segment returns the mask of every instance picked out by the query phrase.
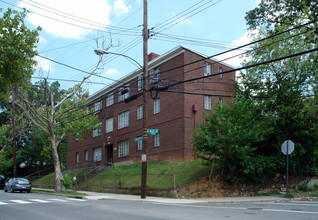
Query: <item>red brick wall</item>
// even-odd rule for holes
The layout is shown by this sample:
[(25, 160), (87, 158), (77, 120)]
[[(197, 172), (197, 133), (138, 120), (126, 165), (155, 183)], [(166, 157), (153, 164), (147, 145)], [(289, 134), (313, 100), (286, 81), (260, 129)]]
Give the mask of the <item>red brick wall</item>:
[[(149, 99), (149, 128), (159, 129), (160, 135), (160, 147), (154, 147), (154, 136), (148, 135), (148, 160), (158, 160), (181, 161), (193, 159), (194, 155), (191, 144), (191, 139), (195, 123), (200, 123), (203, 111), (209, 113), (209, 111), (204, 110), (204, 95), (190, 95), (163, 91), (158, 93), (157, 98), (160, 98), (160, 113), (154, 115), (154, 100)], [(80, 142), (69, 139), (68, 144), (68, 169), (92, 166), (93, 154), (93, 149), (98, 146), (102, 146), (102, 161), (95, 164), (100, 165), (105, 163), (107, 157), (106, 152), (106, 144), (113, 144), (113, 163), (128, 161), (139, 162), (141, 157), (142, 152), (137, 150), (137, 145), (135, 138), (142, 135), (142, 124), (143, 120), (137, 120), (137, 106), (142, 105), (142, 97), (127, 103), (122, 102), (106, 108), (106, 95), (102, 96), (102, 107), (105, 108), (99, 114), (99, 118), (102, 122), (102, 135), (94, 138), (90, 137)], [(202, 59), (202, 57), (186, 49), (183, 53), (171, 59), (160, 65), (161, 78), (163, 81), (158, 85), (170, 85), (175, 82), (202, 76), (204, 73), (203, 69), (204, 61), (182, 67), (171, 71), (166, 71), (177, 66), (182, 66), (186, 63), (188, 63)], [(230, 80), (234, 81), (235, 77), (234, 73), (223, 75), (222, 80), (217, 76), (187, 83), (183, 83), (169, 88), (169, 90), (178, 91), (213, 94), (234, 94), (234, 88)], [(130, 149), (128, 157), (118, 158), (118, 141), (129, 140)], [(130, 111), (130, 120), (129, 127), (118, 129), (118, 114), (128, 110)], [(105, 134), (106, 119), (113, 116), (114, 126), (114, 131)], [(137, 87), (137, 77), (130, 82), (130, 95), (134, 95), (138, 92)], [(222, 66), (224, 72), (231, 68), (214, 62), (209, 60), (212, 65), (212, 74), (218, 72), (218, 66)], [(89, 162), (84, 162), (84, 150), (88, 150), (89, 154)], [(193, 103), (197, 105), (198, 110), (195, 114), (192, 110)], [(76, 164), (76, 152), (80, 153), (80, 161)], [(115, 94), (114, 103), (118, 101), (117, 90), (114, 90)], [(230, 103), (231, 98), (223, 98), (224, 102)], [(218, 101), (219, 97), (215, 96), (213, 100)]]

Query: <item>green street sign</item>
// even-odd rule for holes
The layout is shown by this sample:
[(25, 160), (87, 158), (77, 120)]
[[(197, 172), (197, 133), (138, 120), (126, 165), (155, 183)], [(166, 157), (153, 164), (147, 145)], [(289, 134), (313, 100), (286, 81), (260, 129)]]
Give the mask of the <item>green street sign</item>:
[(135, 138), (135, 142), (139, 143), (140, 142), (144, 139), (143, 138), (142, 136)]
[(150, 135), (155, 135), (159, 133), (159, 129), (149, 129), (147, 130)]

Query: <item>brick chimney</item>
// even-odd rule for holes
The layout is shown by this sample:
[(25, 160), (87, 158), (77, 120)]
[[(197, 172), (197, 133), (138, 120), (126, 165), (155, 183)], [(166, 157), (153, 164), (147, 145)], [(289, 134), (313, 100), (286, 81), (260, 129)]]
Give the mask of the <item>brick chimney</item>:
[(148, 61), (150, 61), (154, 59), (160, 55), (154, 53), (150, 53), (148, 56)]

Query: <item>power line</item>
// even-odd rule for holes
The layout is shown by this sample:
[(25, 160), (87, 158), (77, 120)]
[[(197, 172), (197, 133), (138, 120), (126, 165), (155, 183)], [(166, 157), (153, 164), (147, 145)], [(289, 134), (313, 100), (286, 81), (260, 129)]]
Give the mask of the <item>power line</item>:
[(186, 80), (181, 81), (170, 85), (166, 86), (167, 88), (184, 83), (205, 78), (216, 76), (223, 74), (226, 74), (232, 72), (239, 71), (244, 69), (248, 69), (254, 67), (267, 64), (294, 57), (303, 55), (314, 52), (318, 51), (318, 47), (313, 49), (286, 56), (277, 58), (259, 63), (253, 64), (246, 66), (219, 73), (213, 74), (206, 76), (198, 77)]
[[(79, 83), (82, 81), (78, 80), (69, 80), (65, 79), (53, 78), (44, 78), (48, 80), (62, 81), (71, 82)], [(98, 84), (103, 85), (108, 85), (105, 83), (97, 82), (85, 81), (84, 83)], [(43, 79), (43, 77), (39, 77), (33, 76), (30, 78), (37, 79)]]
[[(80, 23), (89, 25), (94, 26), (98, 28), (105, 28), (106, 26), (110, 29), (112, 29), (116, 31), (122, 31), (134, 33), (138, 33), (137, 32), (132, 30), (136, 28), (125, 28), (104, 24), (94, 21), (93, 21), (69, 14), (62, 11), (57, 10), (39, 3), (35, 2), (34, 3), (44, 6), (44, 7), (37, 6), (33, 4), (20, 0), (20, 1), (25, 3), (36, 7), (42, 10), (47, 11), (55, 15), (72, 20)], [(97, 29), (87, 27), (64, 21), (45, 15), (36, 12), (30, 11), (30, 13), (36, 14), (40, 16), (44, 17), (63, 23), (78, 27), (96, 31)], [(2, 0), (0, 0), (2, 2), (18, 8), (22, 9), (21, 7), (11, 4)], [(51, 10), (49, 10), (45, 8), (49, 8)], [(56, 12), (51, 12), (54, 11)], [(121, 32), (117, 33), (118, 34)], [(123, 34), (126, 35), (128, 34)]]
[(226, 51), (216, 54), (188, 63), (162, 71), (160, 73), (168, 72), (174, 70), (185, 67), (186, 66), (194, 64), (205, 60), (210, 59), (217, 56), (223, 55), (223, 54), (231, 52), (248, 46), (264, 41), (269, 39), (283, 34), (300, 28), (308, 25), (317, 21), (318, 21), (318, 20), (314, 20), (298, 26), (289, 29), (278, 33), (274, 33), (274, 34), (269, 36), (243, 45), (235, 48), (230, 49)]
[[(313, 30), (306, 30), (306, 31), (298, 33), (299, 34), (289, 36), (285, 38), (281, 39), (277, 41), (274, 41), (260, 47), (247, 51), (243, 52), (239, 54), (234, 55), (230, 57), (225, 58), (221, 60), (215, 61), (211, 64), (214, 65), (216, 63), (220, 63), (233, 58), (236, 57), (249, 53), (255, 51), (262, 49), (274, 44), (278, 43), (282, 41), (286, 41), (287, 40), (295, 37), (308, 32), (313, 32)], [(186, 73), (191, 72), (195, 70), (201, 69), (204, 67), (202, 66), (195, 68), (182, 73), (183, 76)], [(161, 80), (163, 81), (168, 80), (168, 78), (174, 77), (182, 74), (175, 74), (177, 75), (170, 76), (163, 79)]]

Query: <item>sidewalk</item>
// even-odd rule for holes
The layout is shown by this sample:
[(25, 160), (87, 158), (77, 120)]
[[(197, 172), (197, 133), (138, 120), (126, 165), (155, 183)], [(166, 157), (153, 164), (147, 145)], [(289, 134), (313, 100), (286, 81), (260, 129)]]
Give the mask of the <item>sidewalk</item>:
[[(140, 195), (120, 194), (104, 193), (85, 191), (78, 191), (76, 192), (88, 194), (83, 196), (76, 196), (64, 195), (66, 196), (90, 200), (118, 200), (129, 201), (142, 202), (155, 203), (178, 204), (199, 204), (218, 203), (222, 204), (231, 203), (251, 203), (274, 202), (286, 202), (298, 200), (302, 200), (300, 198), (292, 199), (287, 198), (283, 198), (276, 196), (262, 196), (240, 197), (230, 197), (195, 199), (180, 199), (170, 198), (156, 197), (148, 196), (144, 199), (141, 199)], [(43, 190), (54, 190), (50, 189), (41, 189)], [(41, 188), (33, 188), (35, 189), (39, 189)]]
[(179, 204), (208, 203), (252, 203), (271, 202), (275, 202), (292, 201), (287, 198), (283, 198), (272, 196), (266, 196), (244, 197), (226, 197), (218, 198), (196, 199), (178, 199), (172, 198), (154, 197), (148, 196), (144, 199), (141, 199), (140, 195), (119, 194), (103, 193), (92, 192), (82, 191), (77, 191), (88, 195), (82, 197), (88, 200), (103, 200), (108, 199), (117, 200), (134, 201), (138, 202), (161, 203)]

